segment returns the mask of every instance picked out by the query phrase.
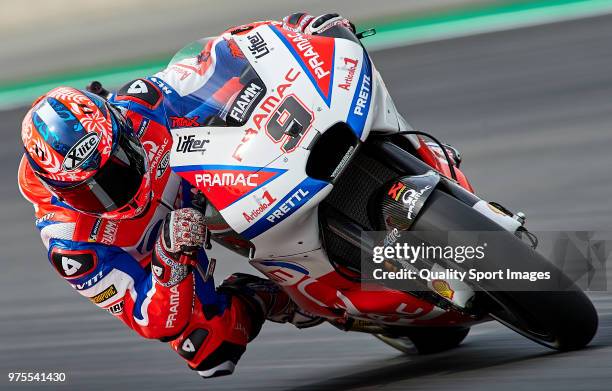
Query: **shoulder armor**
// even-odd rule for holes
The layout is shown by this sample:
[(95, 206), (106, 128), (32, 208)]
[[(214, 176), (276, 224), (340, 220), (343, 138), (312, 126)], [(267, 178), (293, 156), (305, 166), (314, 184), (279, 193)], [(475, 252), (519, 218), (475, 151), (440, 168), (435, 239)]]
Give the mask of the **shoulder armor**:
[(73, 250), (69, 250), (61, 248), (53, 247), (50, 253), (50, 261), (61, 276), (67, 279), (73, 279), (82, 277), (96, 269), (98, 263), (97, 258), (97, 254), (92, 249)]
[(154, 83), (146, 79), (136, 79), (126, 84), (118, 90), (115, 99), (118, 101), (123, 101), (128, 100), (144, 106), (150, 109), (154, 109), (158, 107), (163, 98), (162, 92), (160, 90)]

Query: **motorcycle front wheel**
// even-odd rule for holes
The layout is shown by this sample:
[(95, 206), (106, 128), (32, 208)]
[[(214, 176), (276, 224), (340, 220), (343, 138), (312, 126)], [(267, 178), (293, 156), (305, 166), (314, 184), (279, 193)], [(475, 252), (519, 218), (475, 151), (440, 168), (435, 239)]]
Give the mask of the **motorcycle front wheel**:
[[(472, 208), (440, 190), (435, 190), (428, 199), (412, 227), (413, 231), (501, 231), (494, 237), (501, 242), (495, 244), (513, 257), (504, 256), (497, 259), (487, 259), (488, 264), (481, 266), (487, 270), (504, 269), (520, 269), (521, 263), (527, 264), (534, 269), (551, 274), (550, 283), (543, 279), (535, 289), (527, 291), (514, 291), (488, 290), (482, 286), (476, 297), (475, 306), (509, 328), (536, 342), (551, 348), (562, 351), (579, 349), (587, 345), (592, 339), (597, 331), (598, 321), (597, 313), (592, 303), (582, 290), (572, 283), (564, 273), (518, 238)], [(564, 289), (559, 291), (558, 287), (563, 285)], [(490, 262), (499, 262), (499, 264), (490, 264)]]

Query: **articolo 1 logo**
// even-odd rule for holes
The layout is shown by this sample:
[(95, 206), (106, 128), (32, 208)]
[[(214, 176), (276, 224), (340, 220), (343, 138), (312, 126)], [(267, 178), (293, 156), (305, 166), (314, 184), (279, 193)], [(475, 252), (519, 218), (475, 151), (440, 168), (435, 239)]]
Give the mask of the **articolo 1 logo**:
[(348, 58), (344, 58), (344, 63), (348, 70), (346, 75), (344, 78), (344, 82), (339, 84), (338, 87), (343, 89), (349, 91), (353, 83), (355, 74), (359, 61), (355, 59)]

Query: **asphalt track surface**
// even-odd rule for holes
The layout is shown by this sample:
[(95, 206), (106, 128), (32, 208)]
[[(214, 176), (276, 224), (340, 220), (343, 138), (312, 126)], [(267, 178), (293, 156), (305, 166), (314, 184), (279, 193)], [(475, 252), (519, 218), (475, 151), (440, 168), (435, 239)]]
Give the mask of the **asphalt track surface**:
[[(0, 145), (1, 252), (0, 273), (0, 388), (6, 387), (8, 371), (58, 371), (67, 373), (67, 387), (82, 389), (144, 389), (311, 390), (315, 389), (516, 390), (612, 390), (612, 295), (592, 294), (600, 316), (599, 333), (589, 348), (582, 351), (558, 354), (533, 343), (494, 323), (476, 326), (461, 348), (431, 357), (404, 357), (366, 334), (343, 333), (325, 325), (301, 332), (285, 325), (268, 325), (250, 346), (233, 376), (204, 382), (188, 371), (182, 361), (162, 343), (142, 340), (104, 312), (97, 309), (62, 282), (48, 264), (31, 219), (31, 208), (20, 198), (14, 182), (19, 153), (18, 130), (24, 109), (0, 113), (3, 141)], [(512, 209), (526, 211), (530, 228), (544, 230), (583, 229), (612, 230), (612, 155), (612, 17), (608, 16), (420, 45), (375, 53), (374, 57), (400, 109), (416, 127), (430, 131), (462, 150), (465, 170), (481, 196), (501, 202)], [(217, 276), (235, 270), (247, 270), (242, 260), (223, 257)], [(30, 384), (15, 387), (26, 390), (36, 385)]]

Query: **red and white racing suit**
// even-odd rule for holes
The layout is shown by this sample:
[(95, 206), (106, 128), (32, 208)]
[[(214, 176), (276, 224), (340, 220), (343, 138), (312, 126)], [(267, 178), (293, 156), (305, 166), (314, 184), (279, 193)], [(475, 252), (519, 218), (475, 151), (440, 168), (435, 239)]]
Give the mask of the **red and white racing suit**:
[[(154, 76), (130, 82), (109, 99), (125, 116), (147, 152), (152, 183), (153, 199), (147, 211), (136, 219), (111, 221), (77, 212), (51, 194), (36, 178), (27, 160), (23, 157), (19, 169), (19, 185), (22, 195), (34, 205), (36, 222), (51, 263), (61, 277), (78, 292), (120, 320), (143, 337), (166, 341), (190, 366), (206, 378), (231, 373), (249, 341), (256, 336), (265, 318), (285, 310), (292, 305), (288, 297), (271, 286), (266, 286), (262, 294), (255, 292), (264, 280), (244, 275), (235, 276), (217, 290), (212, 279), (205, 281), (200, 274), (191, 270), (187, 276), (174, 285), (160, 283), (151, 273), (152, 252), (165, 217), (172, 209), (191, 207), (191, 187), (169, 169), (169, 156), (172, 145), (170, 127), (201, 126), (217, 114), (210, 107), (224, 107), (243, 87), (239, 76), (247, 61), (237, 51), (229, 32), (210, 42), (197, 59), (197, 69), (168, 68)], [(211, 105), (193, 105), (189, 97), (193, 95), (210, 97)], [(201, 250), (198, 257), (201, 268), (206, 270), (209, 261)]]

